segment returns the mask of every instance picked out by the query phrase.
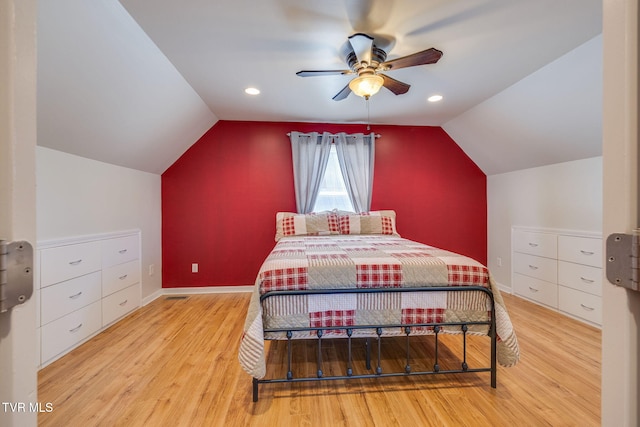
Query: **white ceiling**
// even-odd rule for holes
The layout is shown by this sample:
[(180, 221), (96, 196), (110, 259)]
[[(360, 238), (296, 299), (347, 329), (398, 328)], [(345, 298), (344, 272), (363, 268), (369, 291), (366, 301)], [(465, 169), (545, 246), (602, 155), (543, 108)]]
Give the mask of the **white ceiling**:
[[(370, 100), (370, 119), (373, 124), (441, 125), (487, 174), (601, 155), (601, 0), (358, 0), (179, 0), (55, 0), (41, 0), (38, 32), (39, 54), (38, 128), (40, 145), (154, 173), (161, 173), (218, 120), (341, 122), (364, 122), (367, 118), (366, 102), (352, 94), (343, 102), (330, 99), (347, 84), (351, 76), (299, 77), (294, 74), (302, 69), (346, 69), (342, 53), (349, 35), (362, 31), (378, 38), (391, 59), (433, 47), (444, 51), (444, 57), (436, 64), (389, 71), (390, 76), (412, 85), (409, 93), (397, 96), (384, 89)], [(436, 92), (445, 96), (441, 103), (430, 104), (425, 99)], [(250, 85), (263, 91), (255, 98), (242, 92)]]

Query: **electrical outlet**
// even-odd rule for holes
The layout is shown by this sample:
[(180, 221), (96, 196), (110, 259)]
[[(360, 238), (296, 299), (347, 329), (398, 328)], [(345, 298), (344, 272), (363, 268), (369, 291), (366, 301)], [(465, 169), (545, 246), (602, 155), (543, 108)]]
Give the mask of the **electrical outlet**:
[(502, 259), (501, 257), (497, 257), (497, 266), (501, 267), (502, 265)]
[(149, 276), (153, 276), (155, 273), (155, 266), (154, 264), (150, 264), (148, 268), (148, 272)]
[(192, 263), (192, 273), (198, 273), (198, 263)]

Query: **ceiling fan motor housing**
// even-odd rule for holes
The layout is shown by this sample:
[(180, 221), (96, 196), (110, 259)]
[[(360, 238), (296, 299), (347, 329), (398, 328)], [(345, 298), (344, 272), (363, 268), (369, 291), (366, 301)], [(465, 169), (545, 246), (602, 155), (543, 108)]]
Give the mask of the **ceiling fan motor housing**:
[(372, 50), (371, 57), (371, 61), (370, 65), (365, 62), (359, 62), (356, 55), (353, 51), (348, 54), (346, 58), (346, 61), (350, 69), (359, 74), (363, 71), (369, 69), (373, 72), (377, 71), (379, 65), (383, 63), (386, 59), (387, 55), (385, 51), (373, 45)]
[(358, 33), (348, 37), (351, 48), (345, 59), (349, 70), (303, 70), (295, 73), (299, 76), (304, 77), (330, 75), (343, 75), (358, 74), (341, 90), (331, 99), (338, 101), (345, 99), (352, 92), (366, 99), (377, 92), (383, 86), (397, 96), (408, 92), (410, 85), (397, 80), (390, 77), (382, 72), (403, 68), (436, 63), (442, 57), (443, 53), (437, 49), (432, 48), (386, 62), (387, 53), (373, 43), (374, 38), (366, 34)]

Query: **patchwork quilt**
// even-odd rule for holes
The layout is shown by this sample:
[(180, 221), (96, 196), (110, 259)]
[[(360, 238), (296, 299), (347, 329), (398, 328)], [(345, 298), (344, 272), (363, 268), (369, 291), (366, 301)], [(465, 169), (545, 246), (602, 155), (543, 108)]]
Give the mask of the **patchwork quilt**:
[[(263, 378), (266, 373), (264, 339), (285, 339), (284, 332), (264, 332), (269, 329), (369, 325), (470, 321), (483, 321), (490, 318), (490, 300), (484, 293), (454, 291), (309, 294), (269, 297), (261, 303), (259, 297), (269, 291), (331, 289), (415, 288), (451, 286), (482, 286), (490, 289), (494, 297), (498, 340), (497, 359), (502, 366), (512, 366), (519, 360), (519, 350), (516, 336), (502, 298), (486, 267), (471, 258), (392, 235), (332, 235), (328, 236), (293, 236), (280, 239), (261, 267), (257, 277), (246, 319), (239, 354), (239, 361), (244, 370), (255, 378)], [(325, 331), (325, 338), (345, 336), (344, 328)], [(488, 326), (471, 326), (468, 333), (487, 335)], [(354, 336), (372, 336), (374, 331), (367, 329), (354, 329)], [(433, 334), (431, 327), (414, 327), (412, 333)], [(400, 328), (384, 329), (383, 335), (399, 335), (405, 332)], [(294, 338), (314, 338), (316, 333), (294, 332)], [(460, 333), (459, 327), (448, 327), (441, 331), (447, 333)]]

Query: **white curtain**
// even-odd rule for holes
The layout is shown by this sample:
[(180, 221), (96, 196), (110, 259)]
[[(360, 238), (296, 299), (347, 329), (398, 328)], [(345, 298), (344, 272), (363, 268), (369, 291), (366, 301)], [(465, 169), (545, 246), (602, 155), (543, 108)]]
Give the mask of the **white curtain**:
[(336, 149), (343, 177), (352, 203), (356, 212), (366, 212), (370, 210), (371, 204), (375, 150), (375, 134), (373, 133), (366, 135), (360, 133), (348, 135), (344, 133), (338, 133), (335, 139)]
[(312, 211), (316, 201), (320, 185), (324, 176), (332, 142), (332, 135), (326, 132), (321, 135), (316, 132), (305, 134), (298, 132), (291, 132), (290, 137), (292, 148), (293, 167), (296, 204), (298, 213), (308, 213)]

